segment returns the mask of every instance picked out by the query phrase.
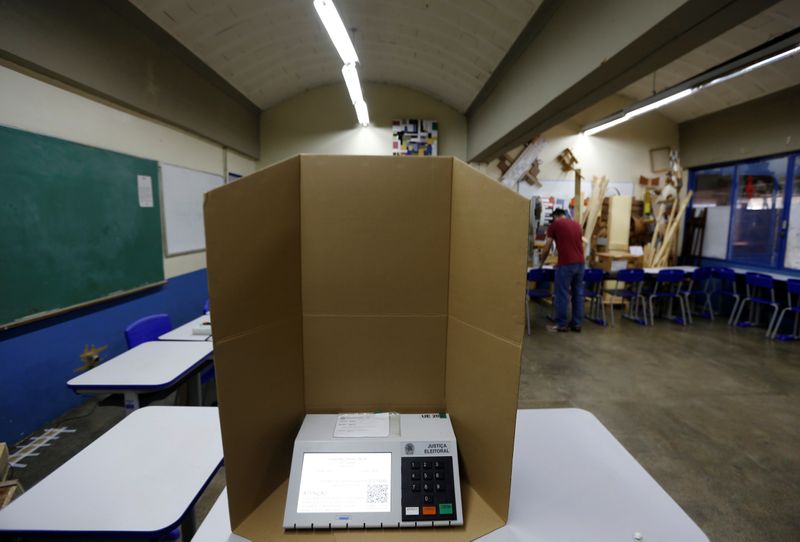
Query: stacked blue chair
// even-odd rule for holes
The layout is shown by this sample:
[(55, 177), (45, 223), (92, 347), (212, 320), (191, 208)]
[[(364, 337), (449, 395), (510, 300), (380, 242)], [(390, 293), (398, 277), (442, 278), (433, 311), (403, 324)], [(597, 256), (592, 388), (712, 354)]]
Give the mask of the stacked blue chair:
[[(748, 327), (754, 325), (753, 317), (758, 317), (760, 312), (754, 309), (757, 307), (768, 306), (772, 309), (772, 314), (767, 327), (766, 336), (770, 338), (772, 329), (778, 316), (779, 306), (775, 299), (774, 279), (769, 275), (759, 273), (749, 272), (745, 274), (746, 293), (746, 297), (741, 301), (733, 324), (742, 327)], [(750, 314), (747, 322), (740, 322), (741, 316), (745, 307), (750, 302)]]
[(605, 306), (603, 302), (603, 283), (605, 274), (602, 269), (585, 269), (584, 276), (584, 296), (590, 303), (587, 319), (604, 326), (607, 325), (605, 314)]
[(700, 267), (691, 273), (688, 283), (680, 292), (684, 297), (688, 315), (689, 323), (692, 323), (691, 299), (701, 298), (703, 302), (700, 314), (707, 317), (712, 320), (714, 319), (713, 309), (711, 300), (712, 292), (712, 268)]
[(712, 277), (718, 279), (719, 283), (719, 288), (714, 292), (720, 296), (720, 310), (722, 307), (722, 299), (727, 298), (732, 299), (733, 303), (728, 320), (728, 325), (732, 325), (737, 313), (739, 305), (741, 301), (741, 297), (738, 292), (736, 281), (736, 274), (734, 270), (726, 267), (712, 267)]
[[(668, 317), (677, 323), (686, 326), (689, 322), (687, 314), (687, 309), (684, 297), (681, 293), (681, 285), (685, 277), (685, 272), (679, 269), (663, 269), (658, 272), (653, 289), (644, 293), (647, 300), (647, 307), (650, 317), (649, 322), (651, 326), (654, 325), (655, 313), (654, 305), (656, 300), (666, 300), (669, 302), (668, 311)], [(672, 311), (674, 300), (677, 300), (681, 311), (681, 317), (677, 318), (673, 318)]]
[(204, 304), (203, 311), (205, 313), (209, 313), (210, 311), (210, 303), (208, 299), (207, 299)]
[[(643, 269), (625, 269), (617, 272), (615, 279), (618, 287), (607, 292), (607, 293), (615, 297), (619, 297), (628, 302), (627, 315), (623, 310), (622, 317), (631, 319), (643, 325), (647, 325), (647, 312), (642, 291), (645, 275)], [(613, 304), (610, 308), (611, 321), (611, 325), (614, 326), (614, 309)], [(640, 306), (643, 312), (643, 317), (639, 318), (639, 312)], [(619, 283), (623, 283), (623, 287), (619, 288)]]
[[(527, 335), (531, 334), (531, 319), (530, 305), (529, 301), (534, 300), (552, 299), (552, 294), (549, 285), (554, 279), (554, 271), (550, 269), (532, 269), (527, 272), (527, 279), (528, 283), (534, 282), (536, 285), (535, 289), (526, 288), (526, 319)], [(548, 284), (549, 287), (542, 287), (543, 284)], [(535, 310), (533, 315), (535, 318)]]
[[(799, 330), (800, 318), (800, 280), (796, 279), (789, 279), (787, 282), (787, 306), (781, 311), (772, 331), (772, 339), (787, 340), (797, 340), (800, 336)], [(778, 331), (785, 315), (789, 312), (794, 313), (793, 333), (789, 335), (778, 335)]]
[(172, 325), (168, 314), (155, 314), (138, 319), (125, 328), (125, 335), (128, 347), (131, 348), (145, 342), (157, 340), (159, 336), (172, 330)]

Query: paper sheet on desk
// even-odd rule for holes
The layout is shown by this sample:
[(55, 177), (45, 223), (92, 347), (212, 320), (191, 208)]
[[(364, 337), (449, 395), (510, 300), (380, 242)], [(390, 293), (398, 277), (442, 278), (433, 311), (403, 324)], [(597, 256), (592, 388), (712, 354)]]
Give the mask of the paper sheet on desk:
[(390, 432), (390, 421), (388, 412), (382, 413), (363, 413), (341, 414), (338, 416), (333, 437), (338, 438), (384, 437), (388, 437)]

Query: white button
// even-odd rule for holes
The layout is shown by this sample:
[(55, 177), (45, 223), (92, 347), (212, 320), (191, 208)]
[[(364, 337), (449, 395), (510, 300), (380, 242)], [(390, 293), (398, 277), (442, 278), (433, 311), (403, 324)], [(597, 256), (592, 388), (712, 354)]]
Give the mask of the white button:
[(419, 515), (419, 507), (406, 507), (405, 509), (405, 513), (407, 516), (418, 515)]

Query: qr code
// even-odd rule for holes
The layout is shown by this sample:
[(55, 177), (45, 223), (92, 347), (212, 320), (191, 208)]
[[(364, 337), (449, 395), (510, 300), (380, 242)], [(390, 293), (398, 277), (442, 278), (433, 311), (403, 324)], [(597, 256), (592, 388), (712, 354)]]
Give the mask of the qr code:
[(388, 485), (382, 484), (378, 485), (367, 485), (367, 503), (371, 504), (386, 503), (388, 500)]

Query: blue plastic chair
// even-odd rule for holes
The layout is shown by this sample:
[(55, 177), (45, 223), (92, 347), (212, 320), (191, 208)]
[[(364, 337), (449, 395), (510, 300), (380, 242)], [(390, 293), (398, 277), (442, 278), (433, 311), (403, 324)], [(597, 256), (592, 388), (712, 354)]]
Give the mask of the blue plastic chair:
[[(796, 279), (789, 279), (787, 282), (787, 306), (781, 311), (772, 331), (772, 339), (789, 340), (795, 340), (800, 338), (799, 328), (800, 320), (800, 280)], [(794, 312), (794, 318), (793, 334), (789, 335), (778, 335), (778, 331), (785, 315), (788, 312)], [(793, 294), (795, 297), (794, 303), (792, 298)]]
[[(606, 292), (614, 297), (618, 297), (628, 301), (627, 315), (623, 309), (622, 317), (630, 319), (647, 326), (647, 312), (642, 291), (645, 275), (643, 269), (624, 269), (617, 272), (615, 279), (618, 287)], [(612, 303), (610, 308), (611, 326), (614, 326), (614, 307)], [(643, 312), (643, 318), (639, 318), (639, 308), (641, 305)], [(623, 287), (619, 289), (619, 283), (623, 283)]]
[[(649, 323), (653, 327), (655, 316), (654, 306), (656, 300), (669, 300), (668, 313), (668, 317), (677, 323), (686, 326), (689, 322), (685, 300), (681, 292), (681, 285), (685, 277), (685, 272), (679, 269), (661, 269), (656, 276), (654, 287), (643, 294), (647, 299), (647, 304), (646, 311), (649, 307), (650, 318)], [(672, 313), (673, 301), (677, 299), (681, 312), (681, 317), (677, 319), (673, 318)]]
[(125, 330), (125, 336), (129, 348), (132, 348), (142, 343), (157, 340), (160, 335), (172, 330), (171, 320), (167, 314), (154, 314), (140, 319), (127, 326)]
[(605, 306), (603, 302), (603, 283), (605, 276), (603, 269), (595, 269), (589, 268), (584, 270), (584, 298), (590, 301), (587, 319), (603, 326), (607, 325), (605, 311)]
[[(772, 329), (778, 316), (779, 306), (775, 298), (774, 283), (774, 279), (769, 275), (758, 273), (749, 272), (745, 274), (746, 296), (741, 302), (734, 323), (736, 326), (747, 327), (754, 325), (753, 318), (760, 316), (760, 311), (755, 310), (756, 306), (760, 307), (765, 305), (772, 308), (772, 315), (767, 327), (766, 336), (770, 338)], [(743, 309), (750, 302), (750, 314), (747, 322), (740, 322)]]
[(725, 267), (712, 267), (712, 276), (719, 280), (719, 288), (714, 292), (720, 296), (720, 310), (722, 307), (722, 298), (726, 297), (732, 299), (733, 303), (728, 320), (728, 325), (732, 325), (737, 313), (739, 305), (741, 301), (741, 297), (738, 292), (736, 281), (736, 272), (732, 269)]
[[(531, 335), (531, 314), (529, 301), (534, 300), (541, 300), (553, 297), (549, 286), (543, 289), (542, 284), (552, 283), (554, 279), (554, 271), (550, 269), (538, 269), (532, 269), (527, 272), (527, 279), (528, 283), (532, 282), (536, 284), (536, 288), (526, 288), (526, 301), (525, 305), (526, 311), (526, 320), (527, 334)], [(535, 308), (533, 315), (535, 319)]]
[(207, 299), (204, 304), (203, 311), (205, 313), (209, 313), (210, 311), (210, 303), (208, 299)]
[(712, 275), (712, 269), (701, 267), (691, 273), (688, 283), (685, 288), (680, 289), (680, 293), (684, 296), (689, 323), (693, 322), (690, 298), (703, 297), (703, 302), (701, 315), (707, 315), (710, 320), (714, 319), (712, 303), (711, 304), (712, 285), (711, 281)]

